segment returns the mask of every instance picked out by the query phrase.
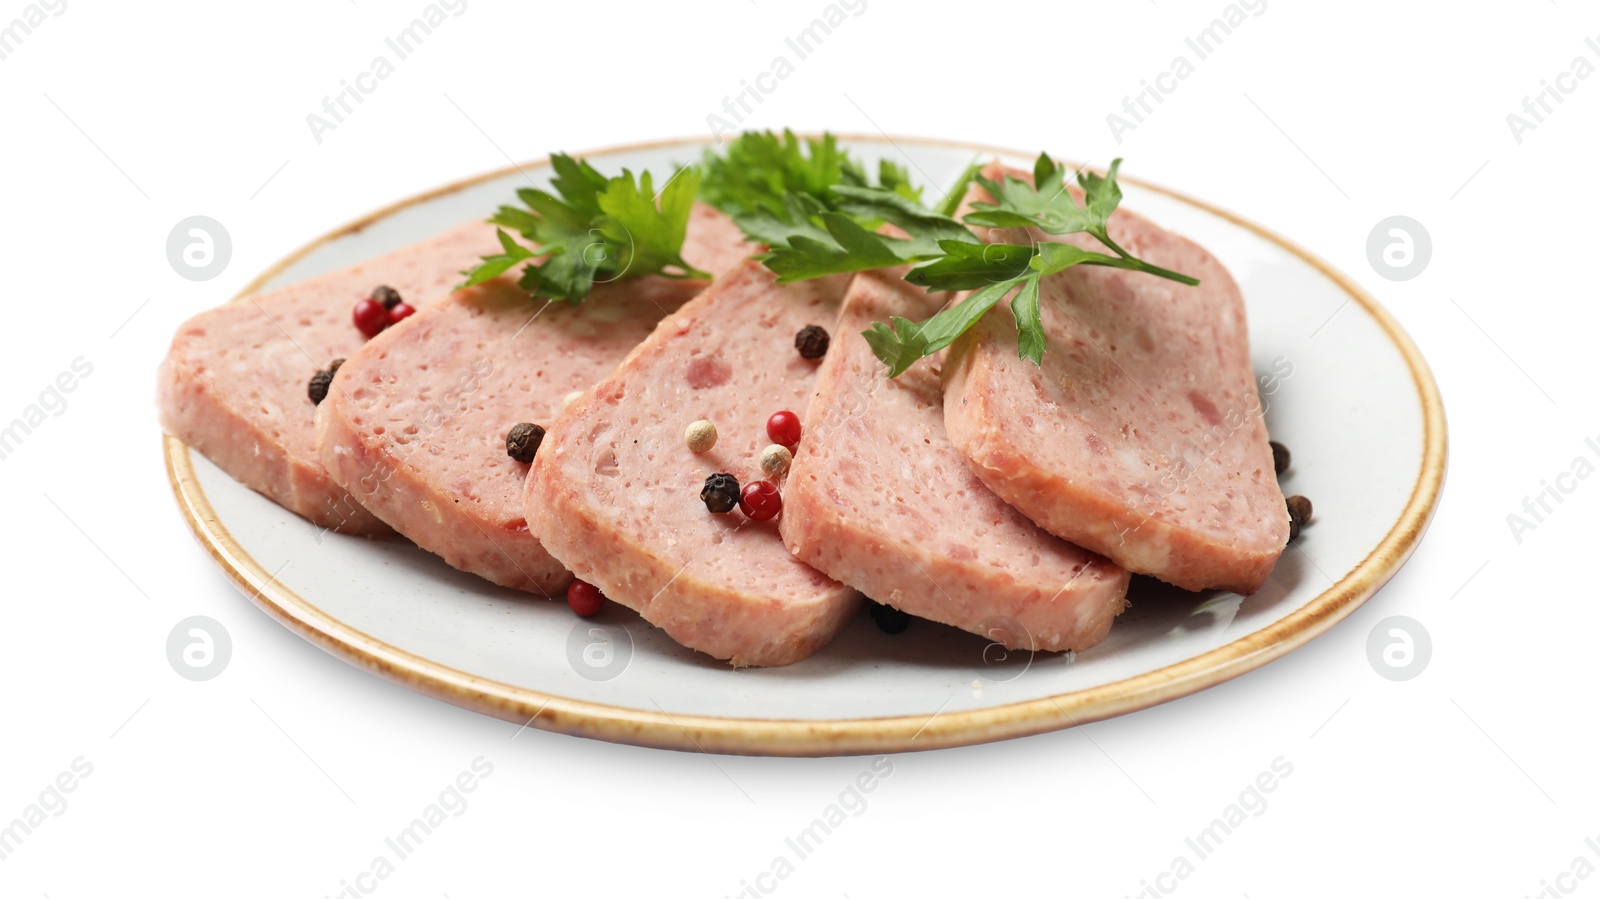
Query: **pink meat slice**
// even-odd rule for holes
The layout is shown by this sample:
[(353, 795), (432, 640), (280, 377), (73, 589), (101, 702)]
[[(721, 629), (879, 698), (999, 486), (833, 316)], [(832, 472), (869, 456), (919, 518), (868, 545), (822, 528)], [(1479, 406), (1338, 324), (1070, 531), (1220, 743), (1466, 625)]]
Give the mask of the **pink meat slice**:
[(993, 493), (971, 472), (946, 435), (938, 357), (927, 357), (893, 380), (858, 333), (895, 315), (918, 321), (937, 312), (944, 298), (907, 283), (898, 269), (857, 274), (850, 287), (806, 416), (810, 428), (789, 472), (780, 533), (797, 558), (876, 600), (915, 615), (975, 632), (1014, 648), (1033, 650), (1084, 650), (1102, 640), (1125, 605), (1129, 572), (1047, 533)]
[(740, 265), (759, 248), (747, 241), (741, 229), (728, 217), (706, 203), (696, 202), (691, 211), (682, 252), (683, 258), (692, 266), (715, 277), (727, 273)]
[(162, 426), (245, 485), (320, 526), (351, 534), (380, 535), (391, 531), (330, 479), (319, 458), (313, 432), (313, 405), (306, 394), (310, 376), (336, 358), (352, 357), (367, 341), (350, 319), (354, 303), (380, 285), (395, 287), (407, 303), (422, 309), (448, 296), (460, 273), (483, 254), (498, 252), (493, 226), (476, 221), (366, 262), (198, 314), (180, 327), (158, 372), (158, 407)]
[[(831, 640), (859, 605), (859, 594), (794, 558), (783, 546), (776, 521), (752, 522), (739, 513), (711, 514), (699, 497), (706, 477), (717, 472), (731, 473), (743, 484), (762, 477), (757, 454), (769, 443), (764, 426), (772, 412), (804, 410), (813, 390), (818, 363), (800, 358), (793, 345), (796, 332), (811, 323), (832, 329), (846, 282), (841, 276), (781, 286), (759, 262), (751, 261), (718, 278), (709, 289), (668, 318), (613, 372), (557, 419), (533, 465), (526, 485), (525, 508), (530, 530), (578, 577), (595, 584), (610, 598), (634, 609), (683, 645), (739, 666), (780, 666), (801, 660)], [(685, 446), (684, 429), (699, 418), (714, 421), (720, 437), (712, 450), (697, 456)]]
[[(1043, 280), (1040, 305), (1048, 342), (1041, 367), (1017, 357), (1015, 327), (1009, 311), (999, 306), (951, 347), (945, 368), (945, 424), (951, 440), (983, 484), (1049, 532), (1107, 557), (1124, 567), (1191, 590), (1222, 588), (1248, 594), (1260, 588), (1288, 542), (1288, 516), (1275, 474), (1250, 358), (1244, 303), (1237, 285), (1220, 261), (1196, 244), (1122, 209), (1110, 219), (1110, 237), (1140, 259), (1199, 278), (1200, 286), (1187, 286), (1150, 275), (1102, 267), (1079, 266)], [(1034, 233), (1035, 240), (1060, 240), (1103, 252), (1097, 241), (1082, 234), (1059, 237)]]
[[(512, 274), (462, 291), (378, 335), (344, 363), (315, 418), (321, 460), (333, 479), (379, 519), (451, 565), (507, 587), (548, 595), (564, 586), (571, 577), (528, 530), (521, 491), (529, 466), (508, 457), (505, 436), (516, 423), (552, 424), (569, 392), (589, 389), (650, 334), (657, 322), (706, 287), (705, 281), (646, 277), (597, 285), (580, 305), (531, 299)], [(729, 219), (703, 205), (692, 216), (683, 252), (689, 264), (713, 274), (739, 264), (752, 250)]]

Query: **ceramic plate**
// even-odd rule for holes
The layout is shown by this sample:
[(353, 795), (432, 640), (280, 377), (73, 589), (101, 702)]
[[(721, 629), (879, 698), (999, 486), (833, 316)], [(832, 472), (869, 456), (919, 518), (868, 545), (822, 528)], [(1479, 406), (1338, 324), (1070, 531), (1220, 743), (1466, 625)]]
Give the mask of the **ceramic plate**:
[[(407, 544), (328, 535), (234, 481), (179, 441), (166, 437), (167, 469), (179, 503), (200, 542), (251, 600), (295, 632), (353, 664), (436, 698), (532, 727), (648, 746), (755, 754), (822, 755), (927, 749), (1015, 737), (1102, 719), (1193, 693), (1274, 660), (1334, 626), (1385, 583), (1413, 552), (1436, 505), (1445, 469), (1445, 424), (1437, 387), (1416, 348), (1387, 313), (1349, 279), (1283, 238), (1217, 208), (1169, 190), (1124, 178), (1125, 205), (1203, 244), (1229, 267), (1247, 299), (1254, 367), (1279, 374), (1266, 402), (1269, 430), (1294, 451), (1284, 490), (1313, 498), (1316, 523), (1286, 552), (1266, 587), (1252, 596), (1183, 593), (1137, 577), (1127, 610), (1104, 643), (1080, 655), (1007, 653), (977, 636), (919, 620), (901, 636), (883, 635), (863, 613), (825, 650), (790, 668), (737, 670), (681, 648), (626, 609), (612, 605), (596, 620), (578, 620), (563, 603), (500, 589)], [(316, 240), (273, 267), (245, 289), (244, 296), (368, 259), (485, 214), (549, 171), (539, 162), (461, 182), (397, 204)], [(976, 157), (1029, 166), (1028, 154), (933, 141), (860, 137), (843, 142), (872, 166), (880, 156), (897, 160), (927, 184), (947, 185)], [(703, 142), (681, 140), (585, 153), (598, 168), (663, 171), (698, 158)]]

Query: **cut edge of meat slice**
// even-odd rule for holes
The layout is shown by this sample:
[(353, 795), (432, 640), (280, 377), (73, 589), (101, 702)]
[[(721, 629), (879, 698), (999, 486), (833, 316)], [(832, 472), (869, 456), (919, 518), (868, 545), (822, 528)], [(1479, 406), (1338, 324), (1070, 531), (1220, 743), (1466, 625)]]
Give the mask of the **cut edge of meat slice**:
[(345, 489), (360, 496), (361, 506), (381, 522), (404, 521), (404, 513), (418, 508), (437, 515), (433, 530), (426, 534), (411, 527), (400, 534), (461, 571), (474, 574), (501, 586), (551, 597), (571, 580), (565, 569), (524, 532), (496, 528), (494, 533), (477, 526), (464, 515), (441, 511), (451, 509), (457, 502), (449, 493), (426, 485), (411, 485), (402, 490), (382, 483), (396, 474), (390, 463), (378, 451), (367, 447), (364, 433), (344, 416), (317, 414), (317, 431), (325, 466), (335, 481), (352, 485)]
[[(509, 427), (523, 421), (546, 425), (557, 417), (567, 393), (588, 390), (615, 367), (666, 316), (704, 289), (707, 281), (652, 276), (597, 284), (581, 304), (535, 300), (508, 274), (451, 295), (371, 339), (344, 363), (315, 416), (320, 459), (333, 480), (387, 525), (452, 566), (506, 587), (549, 596), (569, 584), (571, 576), (528, 530), (522, 506), (527, 465), (509, 458), (504, 443)], [(752, 250), (731, 220), (707, 206), (696, 204), (682, 251), (692, 266), (714, 273), (738, 265)]]
[[(799, 559), (876, 600), (916, 616), (973, 632), (1013, 649), (1035, 651), (1084, 650), (1102, 641), (1126, 605), (1129, 572), (1042, 530), (982, 485), (945, 435), (937, 356), (921, 360), (892, 380), (858, 332), (893, 315), (918, 320), (936, 312), (944, 298), (903, 281), (904, 268), (858, 274), (846, 294), (833, 344), (823, 360), (807, 417), (809, 431), (789, 470), (781, 532), (788, 547)], [(940, 524), (959, 534), (954, 541), (941, 537)]]
[(271, 437), (258, 421), (219, 397), (213, 387), (200, 379), (191, 363), (175, 352), (164, 358), (158, 369), (158, 414), (162, 429), (245, 486), (321, 528), (355, 536), (392, 536), (393, 530), (359, 504), (332, 480), (325, 468), (294, 458)]
[[(618, 546), (626, 541), (611, 519), (587, 506), (568, 488), (546, 482), (536, 485), (530, 474), (528, 503), (538, 503), (545, 512), (532, 512), (529, 522), (546, 517), (559, 523), (559, 530), (540, 528), (542, 543), (580, 579), (596, 586), (608, 598), (635, 611), (682, 646), (730, 663), (734, 667), (780, 667), (800, 661), (826, 646), (858, 611), (860, 597), (853, 589), (841, 587), (799, 603), (794, 596), (780, 602), (769, 596), (757, 596), (691, 574), (692, 562), (680, 566), (655, 553), (589, 553), (587, 546)], [(747, 634), (764, 635), (753, 642)]]
[[(374, 337), (342, 366), (314, 418), (319, 457), (329, 477), (370, 515), (452, 566), (505, 587), (548, 596), (566, 586), (570, 575), (522, 528), (473, 517), (483, 510), (472, 496), (462, 496), (436, 480), (420, 476), (410, 460), (415, 453), (428, 454), (436, 431), (462, 410), (445, 407), (451, 388), (460, 389), (461, 395), (451, 402), (464, 406), (500, 368), (489, 356), (461, 360), (463, 365), (428, 411), (407, 426), (379, 427), (370, 422), (371, 410), (360, 403), (375, 386), (361, 382), (380, 376), (391, 351), (409, 340), (426, 339), (439, 327), (447, 328), (454, 315), (485, 316), (484, 305), (506, 302), (508, 294), (527, 294), (507, 277), (460, 291)], [(415, 436), (397, 436), (394, 431), (417, 430)]]
[(471, 221), (388, 254), (195, 314), (178, 328), (157, 373), (157, 408), (162, 428), (246, 486), (321, 527), (352, 535), (382, 536), (393, 532), (334, 483), (320, 462), (313, 436), (314, 407), (305, 393), (310, 376), (335, 358), (352, 356), (366, 341), (350, 320), (355, 301), (381, 283), (397, 287), (406, 301), (420, 310), (448, 295), (462, 268), (497, 246), (492, 225)]
[[(1256, 592), (1270, 575), (1287, 544), (1287, 516), (1280, 493), (1268, 529), (1283, 540), (1265, 538), (1260, 546), (1248, 548), (1228, 544), (1124, 499), (1114, 499), (1083, 484), (1082, 471), (1050, 469), (1035, 463), (1031, 453), (1009, 436), (1017, 411), (991, 408), (992, 394), (971, 385), (1000, 382), (1015, 375), (1017, 363), (1028, 367), (1023, 373), (1032, 376), (1033, 364), (1016, 359), (1015, 328), (1008, 314), (997, 307), (950, 346), (944, 370), (946, 431), (973, 471), (991, 490), (1051, 533), (1104, 555), (1134, 572), (1148, 574), (1187, 590), (1224, 589), (1245, 594)], [(1119, 209), (1112, 216), (1113, 231), (1123, 231), (1118, 243), (1144, 256), (1129, 230), (1141, 231), (1183, 251), (1184, 262), (1159, 257), (1150, 261), (1196, 276), (1208, 287), (1219, 285), (1243, 322), (1243, 299), (1236, 284), (1222, 263), (1201, 246), (1130, 211)], [(1255, 450), (1254, 471), (1263, 470), (1273, 492), (1277, 487), (1246, 340), (1240, 346), (1243, 369), (1250, 372), (1249, 388), (1257, 408), (1234, 434), (1247, 429)], [(1092, 274), (1071, 270), (1052, 277), (1154, 276), (1104, 269)], [(1035, 240), (1091, 240), (1081, 235), (1056, 236), (1033, 233)], [(998, 178), (1000, 169), (991, 164), (985, 177)], [(989, 343), (984, 353), (975, 350), (983, 340)], [(1031, 180), (1025, 173), (1005, 170), (1016, 176)], [(1007, 239), (1016, 239), (1018, 232), (1007, 232)]]
[[(792, 665), (826, 645), (851, 618), (861, 602), (857, 592), (794, 560), (782, 544), (775, 521), (751, 522), (737, 512), (713, 516), (699, 498), (700, 483), (710, 471), (730, 471), (743, 481), (759, 474), (753, 450), (732, 458), (725, 455), (743, 441), (755, 449), (769, 442), (762, 428), (772, 409), (747, 407), (758, 382), (775, 370), (788, 379), (770, 390), (808, 393), (815, 373), (809, 362), (802, 368), (792, 344), (806, 309), (817, 309), (832, 326), (845, 281), (836, 277), (781, 286), (764, 266), (752, 259), (714, 281), (711, 287), (670, 316), (612, 374), (568, 408), (550, 429), (525, 486), (525, 509), (530, 529), (575, 576), (595, 585), (609, 598), (636, 611), (683, 646), (744, 667)], [(648, 537), (628, 530), (615, 509), (590, 497), (599, 466), (612, 475), (637, 471), (659, 473), (663, 483), (637, 488), (642, 499), (657, 489), (684, 507), (679, 523), (651, 518)], [(781, 589), (752, 589), (736, 581), (758, 575), (730, 571), (714, 553), (736, 553), (750, 541), (758, 541), (759, 575), (783, 581)], [(683, 377), (693, 392), (680, 410), (654, 404), (623, 412), (617, 405), (654, 389), (665, 391)], [(683, 428), (707, 414), (717, 422), (719, 437), (715, 453), (698, 458), (684, 446)], [(770, 370), (735, 374), (713, 360), (729, 343)], [(634, 442), (613, 431), (620, 426), (649, 441), (634, 459)], [(761, 346), (740, 328), (765, 328)]]

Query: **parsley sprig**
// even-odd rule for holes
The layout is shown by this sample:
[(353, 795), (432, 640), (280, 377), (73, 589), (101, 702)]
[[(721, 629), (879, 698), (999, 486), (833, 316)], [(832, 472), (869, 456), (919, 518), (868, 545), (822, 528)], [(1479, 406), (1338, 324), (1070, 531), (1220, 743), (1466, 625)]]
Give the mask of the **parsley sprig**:
[[(1044, 153), (1035, 162), (1032, 183), (1006, 174), (998, 181), (981, 177), (977, 165), (969, 167), (939, 205), (930, 209), (916, 196), (883, 178), (876, 188), (845, 177), (826, 183), (825, 197), (812, 192), (819, 182), (804, 190), (788, 189), (780, 201), (772, 192), (763, 196), (758, 213), (733, 216), (749, 236), (771, 247), (761, 258), (782, 283), (914, 263), (906, 279), (931, 290), (971, 290), (963, 301), (921, 322), (893, 316), (889, 324), (876, 323), (862, 334), (894, 378), (919, 359), (943, 349), (1007, 297), (1018, 329), (1018, 355), (1041, 363), (1046, 341), (1039, 305), (1041, 279), (1076, 265), (1099, 265), (1139, 271), (1191, 285), (1198, 280), (1140, 260), (1116, 244), (1108, 232), (1108, 221), (1123, 197), (1115, 179), (1122, 160), (1114, 161), (1104, 177), (1084, 170), (1075, 179), (1085, 195), (1082, 205), (1065, 186), (1066, 170)], [(984, 244), (967, 226), (1034, 229), (1053, 235), (1088, 233), (1110, 252), (1097, 252), (1058, 242)], [(977, 204), (960, 222), (953, 218), (966, 187), (974, 179), (994, 198), (994, 202)], [(896, 226), (905, 236), (878, 231), (884, 221)], [(789, 186), (796, 178), (768, 179), (770, 187)], [(822, 145), (830, 153), (838, 153), (832, 142)], [(842, 161), (839, 171), (851, 171), (848, 160)]]
[(1142, 261), (1118, 246), (1108, 233), (1108, 220), (1123, 198), (1116, 178), (1122, 159), (1114, 160), (1104, 177), (1084, 169), (1076, 177), (1085, 197), (1082, 206), (1064, 185), (1065, 169), (1043, 152), (1035, 162), (1033, 183), (1005, 174), (998, 182), (979, 176), (976, 180), (997, 202), (978, 202), (962, 220), (969, 225), (1005, 228), (1033, 228), (1054, 235), (1088, 233), (1110, 250), (1111, 254), (1086, 250), (1071, 244), (1043, 241), (1026, 246), (1016, 244), (940, 241), (944, 256), (912, 270), (906, 279), (934, 290), (970, 290), (969, 296), (920, 323), (892, 316), (890, 325), (876, 322), (864, 334), (875, 355), (888, 366), (891, 378), (900, 375), (920, 358), (942, 350), (1010, 295), (1010, 309), (1018, 331), (1018, 356), (1040, 365), (1047, 344), (1039, 305), (1041, 279), (1078, 265), (1098, 265), (1143, 272), (1189, 285), (1198, 285), (1198, 279)]
[(1050, 234), (1088, 233), (1114, 253), (1115, 259), (1097, 253), (1083, 260), (1084, 264), (1104, 265), (1144, 272), (1193, 286), (1199, 283), (1196, 279), (1137, 259), (1117, 244), (1108, 233), (1108, 220), (1121, 202), (1122, 194), (1116, 179), (1122, 160), (1113, 160), (1105, 176), (1086, 170), (1077, 173), (1077, 181), (1085, 196), (1085, 202), (1081, 207), (1064, 185), (1065, 168), (1042, 152), (1035, 163), (1032, 184), (1006, 173), (999, 182), (979, 177), (978, 182), (999, 202), (974, 204), (974, 211), (963, 218), (968, 224), (997, 227), (1034, 227)]
[[(702, 196), (732, 218), (748, 238), (771, 248), (759, 257), (784, 283), (896, 264), (906, 255), (935, 252), (928, 235), (936, 233), (949, 237), (966, 230), (958, 224), (935, 222), (921, 202), (921, 188), (913, 184), (906, 169), (886, 159), (880, 160), (875, 186), (862, 166), (840, 148), (832, 134), (802, 140), (786, 129), (781, 135), (768, 131), (742, 133), (724, 152), (705, 151)], [(886, 222), (914, 225), (921, 237), (908, 241), (884, 237), (875, 232)]]
[[(706, 149), (701, 164), (705, 174), (701, 187), (701, 197), (727, 215), (757, 228), (770, 227), (773, 220), (794, 225), (797, 221), (796, 202), (804, 203), (803, 212), (836, 208), (832, 190), (837, 187), (869, 187), (871, 183), (864, 168), (839, 147), (835, 136), (826, 132), (819, 138), (800, 139), (787, 129), (780, 135), (770, 131), (743, 132), (723, 150)], [(889, 160), (879, 162), (878, 185), (911, 201), (920, 202), (921, 189), (913, 185), (906, 170)]]
[[(700, 172), (693, 167), (677, 171), (657, 195), (649, 171), (636, 176), (625, 168), (619, 176), (607, 178), (583, 160), (563, 154), (552, 155), (554, 193), (528, 187), (517, 192), (526, 208), (504, 205), (488, 221), (499, 226), (496, 231), (503, 253), (483, 257), (479, 265), (462, 273), (467, 278), (459, 287), (473, 286), (497, 277), (526, 261), (519, 283), (533, 295), (576, 302), (583, 300), (594, 284), (653, 274), (679, 278), (710, 278), (685, 262), (681, 256), (689, 215), (700, 184)], [(532, 245), (531, 249), (507, 233), (508, 227)]]
[[(769, 247), (760, 257), (781, 283), (910, 264), (907, 280), (935, 291), (971, 291), (962, 301), (919, 323), (897, 316), (862, 333), (891, 376), (900, 375), (919, 359), (943, 349), (1006, 298), (1018, 329), (1018, 355), (1039, 364), (1047, 344), (1039, 307), (1041, 279), (1079, 264), (1135, 270), (1194, 286), (1196, 279), (1140, 260), (1112, 240), (1107, 223), (1123, 197), (1116, 181), (1120, 158), (1104, 174), (1078, 172), (1082, 203), (1065, 186), (1066, 170), (1044, 153), (1035, 162), (1032, 182), (1006, 174), (996, 181), (984, 177), (974, 162), (938, 204), (927, 206), (904, 168), (885, 160), (879, 162), (876, 185), (830, 134), (802, 140), (788, 130), (743, 133), (722, 152), (707, 151), (699, 166), (682, 167), (656, 194), (650, 172), (606, 177), (582, 160), (563, 154), (552, 155), (552, 192), (528, 187), (517, 192), (525, 207), (501, 206), (492, 218), (502, 250), (466, 272), (462, 287), (484, 283), (526, 262), (519, 283), (533, 295), (580, 302), (596, 283), (652, 274), (707, 278), (681, 258), (691, 208), (698, 194), (732, 218), (748, 237)], [(1056, 242), (983, 243), (969, 226), (1035, 230), (1052, 235), (1084, 233), (1096, 238), (1107, 253)], [(976, 180), (994, 200), (976, 204), (959, 222), (955, 216), (967, 187)]]

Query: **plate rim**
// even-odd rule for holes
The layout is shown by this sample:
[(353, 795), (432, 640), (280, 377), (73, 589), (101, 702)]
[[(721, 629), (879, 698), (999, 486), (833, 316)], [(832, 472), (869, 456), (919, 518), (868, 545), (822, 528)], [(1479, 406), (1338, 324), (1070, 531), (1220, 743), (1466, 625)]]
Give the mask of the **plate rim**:
[[(229, 579), (257, 606), (300, 637), (348, 663), (430, 697), (527, 727), (645, 747), (745, 755), (830, 756), (925, 750), (979, 744), (1068, 728), (1140, 710), (1215, 686), (1294, 651), (1350, 615), (1390, 579), (1415, 551), (1436, 509), (1446, 473), (1448, 441), (1443, 402), (1430, 369), (1415, 344), (1391, 314), (1352, 279), (1296, 243), (1238, 214), (1173, 189), (1125, 175), (1122, 179), (1213, 214), (1287, 250), (1327, 277), (1374, 319), (1405, 361), (1422, 410), (1423, 439), (1418, 477), (1398, 518), (1370, 553), (1332, 585), (1286, 617), (1197, 656), (1102, 685), (999, 706), (940, 714), (838, 719), (772, 719), (670, 714), (571, 698), (483, 678), (393, 646), (335, 618), (281, 583), (237, 542), (215, 512), (196, 475), (190, 446), (163, 433), (163, 453), (170, 487), (191, 532)], [(330, 241), (359, 231), (404, 209), (490, 181), (550, 165), (548, 156), (443, 184), (386, 205), (323, 234), (285, 255), (244, 286), (229, 302), (253, 295), (269, 280)], [(835, 133), (841, 141), (935, 146), (1023, 158), (1031, 154), (990, 145), (937, 138)], [(690, 136), (608, 146), (573, 155), (592, 156), (706, 144), (707, 138)]]

